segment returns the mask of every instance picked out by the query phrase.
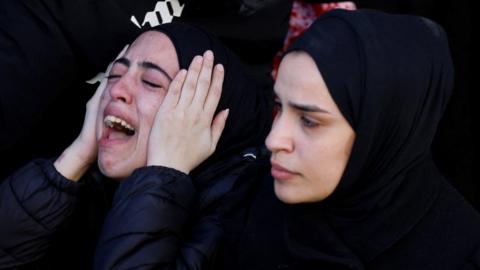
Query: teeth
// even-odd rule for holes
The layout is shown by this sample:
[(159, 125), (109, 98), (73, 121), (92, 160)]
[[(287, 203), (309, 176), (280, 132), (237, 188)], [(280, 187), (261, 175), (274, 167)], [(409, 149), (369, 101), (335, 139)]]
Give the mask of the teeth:
[(118, 124), (132, 132), (136, 131), (135, 130), (133, 127), (124, 120), (112, 115), (108, 115), (104, 118), (104, 122), (107, 126), (112, 127), (116, 124)]

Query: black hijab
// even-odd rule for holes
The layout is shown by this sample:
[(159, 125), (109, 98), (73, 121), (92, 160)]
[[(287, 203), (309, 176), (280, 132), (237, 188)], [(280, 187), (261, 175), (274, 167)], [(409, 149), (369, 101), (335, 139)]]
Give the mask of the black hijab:
[(215, 37), (202, 29), (189, 24), (179, 23), (171, 23), (161, 25), (152, 29), (164, 33), (170, 38), (173, 43), (177, 53), (179, 64), (181, 69), (188, 69), (193, 58), (197, 55), (202, 55), (207, 50), (212, 50), (215, 58), (215, 64), (220, 63), (225, 67), (225, 75), (222, 94), (217, 110), (217, 112), (226, 108), (230, 109), (225, 128), (223, 132), (215, 152), (203, 165), (212, 163), (225, 158), (233, 153), (237, 153), (248, 147), (257, 146), (262, 144), (270, 128), (272, 114), (271, 109), (270, 100), (264, 91), (256, 85), (252, 78), (248, 77), (244, 71), (244, 67), (237, 57)]
[(314, 204), (290, 206), (286, 219), (285, 235), (288, 248), (297, 256), (313, 262), (323, 262), (335, 269), (365, 269), (364, 265), (393, 245), (410, 231), (425, 215), (439, 194), (442, 177), (434, 165), (430, 153), (430, 147), (438, 124), (452, 90), (453, 70), (447, 40), (443, 29), (435, 23), (424, 18), (406, 15), (393, 15), (371, 10), (346, 11), (334, 10), (317, 19), (312, 25), (291, 47), (288, 51), (305, 51), (314, 59), (336, 104), (356, 133), (356, 137), (349, 161), (339, 185), (332, 195), (324, 201)]

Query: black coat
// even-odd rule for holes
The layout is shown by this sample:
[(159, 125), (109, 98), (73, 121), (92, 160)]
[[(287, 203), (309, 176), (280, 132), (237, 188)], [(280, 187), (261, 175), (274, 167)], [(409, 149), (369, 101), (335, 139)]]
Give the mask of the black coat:
[[(413, 228), (409, 233), (394, 245), (384, 251), (369, 262), (364, 262), (363, 269), (416, 270), (467, 270), (480, 269), (480, 216), (464, 199), (461, 195), (446, 182), (442, 182), (439, 195), (428, 212)], [(222, 264), (216, 268), (228, 270), (238, 269), (258, 270), (280, 269), (356, 269), (354, 268), (345, 268), (322, 261), (307, 260), (296, 255), (289, 248), (285, 241), (286, 219), (292, 210), (291, 206), (284, 204), (276, 198), (273, 189), (273, 181), (267, 165), (257, 172), (256, 189), (250, 205), (245, 204), (242, 211), (237, 211), (226, 220), (227, 238), (223, 244), (221, 258), (217, 263)], [(312, 233), (310, 237), (313, 242), (318, 236)], [(312, 228), (307, 225), (302, 228), (307, 231)]]
[(255, 168), (255, 151), (250, 150), (213, 166), (197, 177), (211, 179), (210, 186), (196, 186), (189, 176), (173, 169), (154, 166), (137, 169), (132, 175), (119, 184), (107, 179), (103, 179), (93, 174), (78, 182), (69, 181), (56, 171), (51, 160), (37, 160), (30, 163), (3, 181), (0, 187), (0, 260), (0, 269), (91, 269), (93, 263), (93, 269), (131, 269), (137, 267), (143, 269), (196, 269), (210, 265), (217, 251), (217, 243), (224, 231), (220, 221), (222, 213), (235, 208), (240, 201), (230, 197), (244, 185), (240, 179), (247, 178)]

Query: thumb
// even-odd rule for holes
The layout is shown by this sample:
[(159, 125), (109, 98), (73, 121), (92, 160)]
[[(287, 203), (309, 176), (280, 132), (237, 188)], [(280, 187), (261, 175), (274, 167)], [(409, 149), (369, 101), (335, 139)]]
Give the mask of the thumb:
[(213, 152), (216, 148), (217, 144), (224, 129), (229, 112), (229, 109), (225, 109), (219, 113), (215, 117), (212, 123), (211, 132), (212, 130), (212, 140)]

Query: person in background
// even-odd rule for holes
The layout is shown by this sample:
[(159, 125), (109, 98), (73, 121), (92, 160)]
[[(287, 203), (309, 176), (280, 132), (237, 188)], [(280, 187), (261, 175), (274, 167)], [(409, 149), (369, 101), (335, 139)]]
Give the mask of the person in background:
[(333, 10), (319, 17), (301, 37), (292, 44), (281, 61), (275, 86), (277, 112), (265, 145), (272, 152), (269, 166), (264, 167), (265, 173), (251, 202), (243, 214), (232, 215), (229, 220), (235, 224), (245, 216), (243, 230), (226, 234), (230, 236), (224, 244), (224, 269), (476, 269), (480, 269), (480, 216), (448, 182), (434, 164), (431, 153), (431, 145), (439, 122), (452, 91), (453, 69), (447, 38), (442, 28), (432, 20), (410, 15), (395, 15), (372, 10), (359, 10), (355, 11)]

